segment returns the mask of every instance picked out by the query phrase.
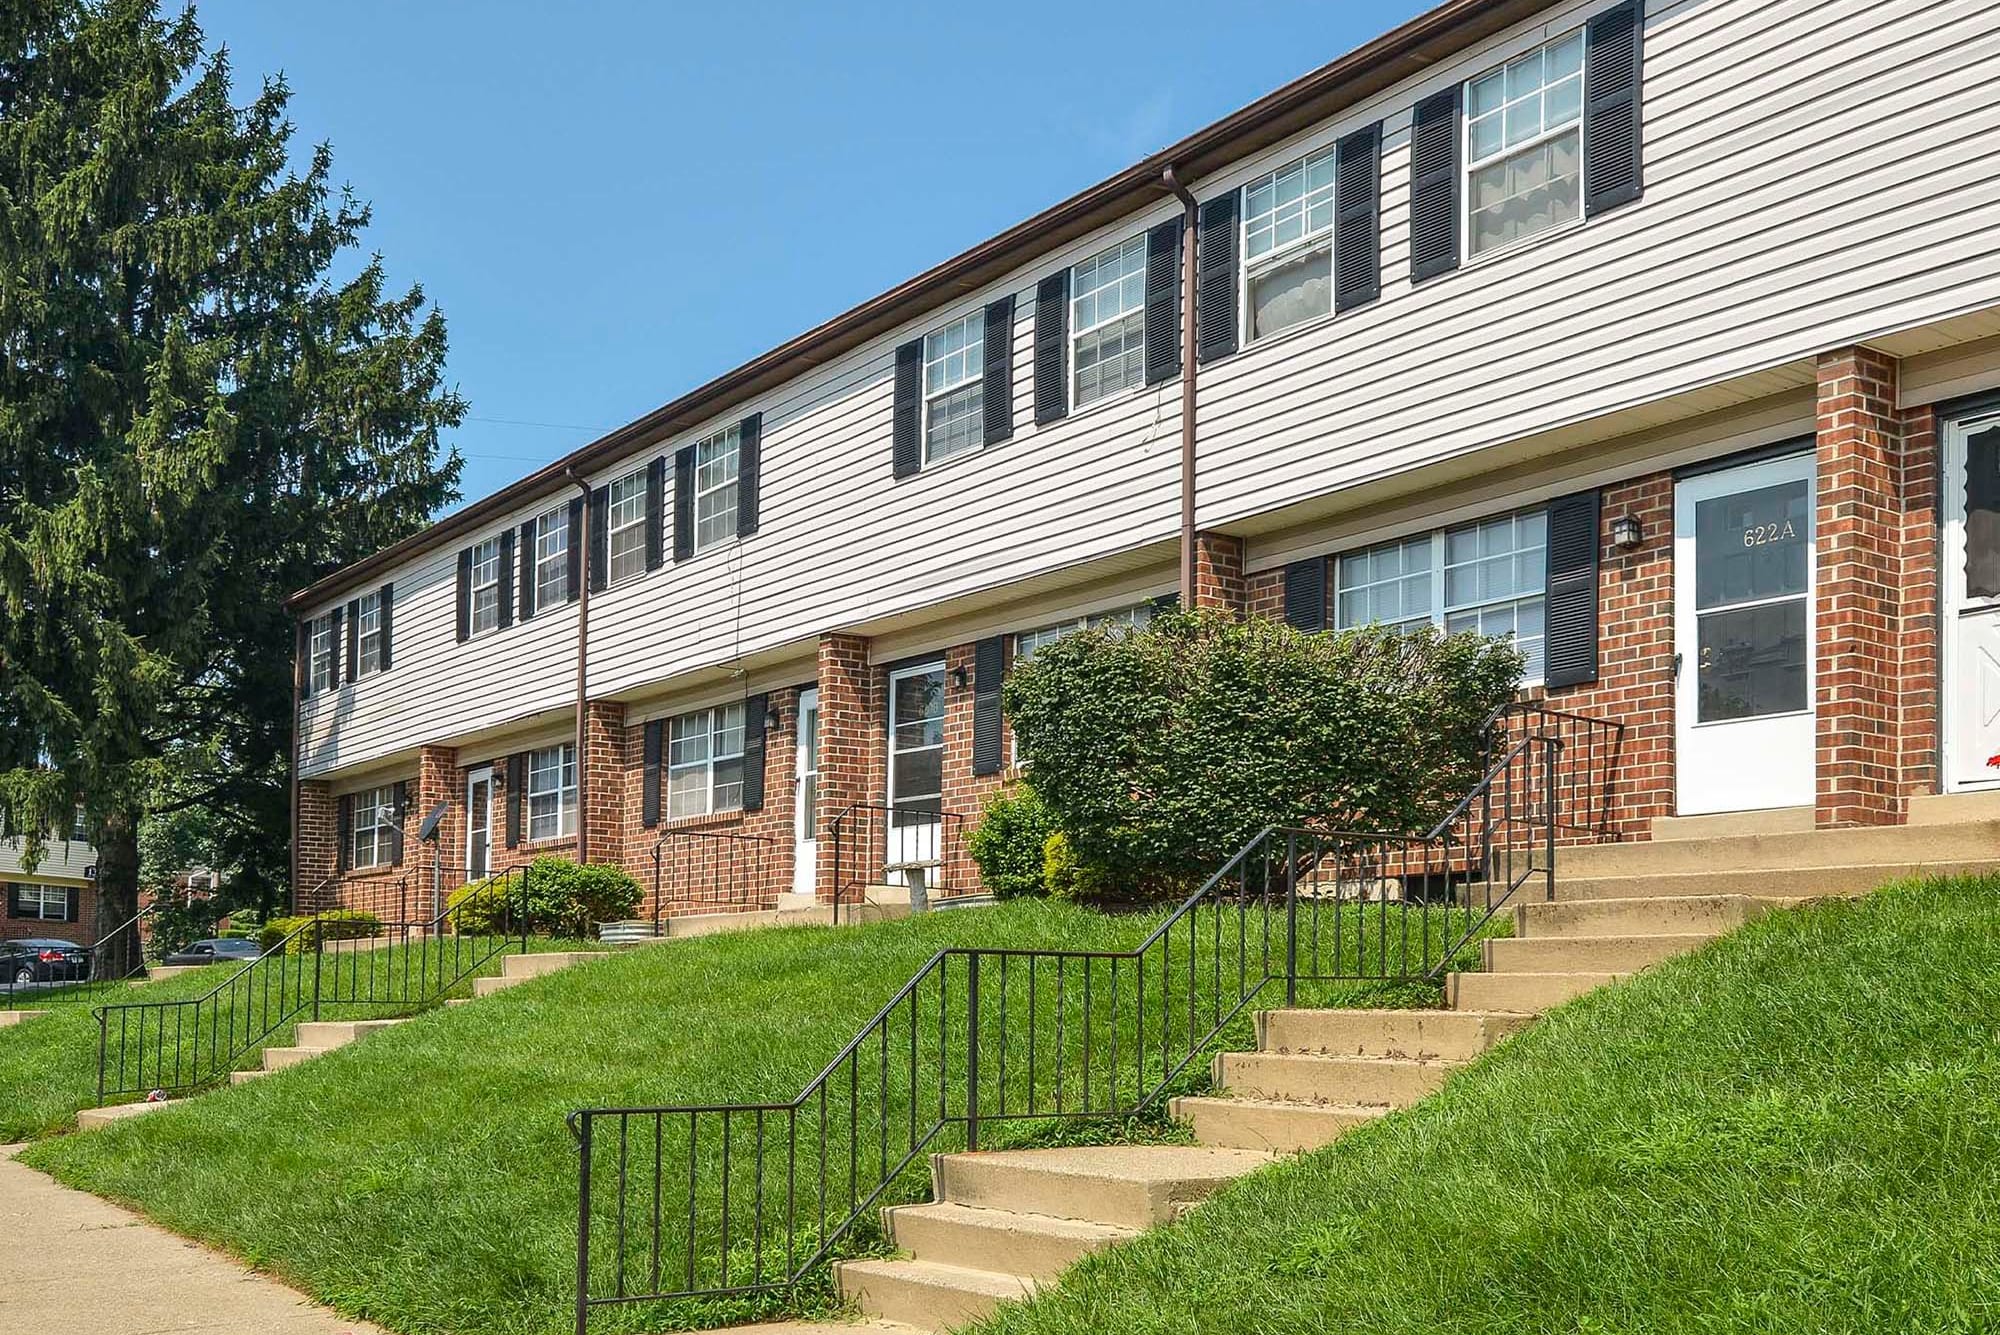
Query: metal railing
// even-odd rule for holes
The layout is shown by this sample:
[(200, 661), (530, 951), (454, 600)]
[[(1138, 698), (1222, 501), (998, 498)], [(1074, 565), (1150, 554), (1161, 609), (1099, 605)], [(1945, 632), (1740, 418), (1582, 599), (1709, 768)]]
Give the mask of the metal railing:
[(685, 912), (725, 912), (765, 908), (785, 887), (772, 884), (773, 867), (790, 868), (776, 849), (778, 839), (733, 830), (687, 829), (663, 831), (653, 849), (652, 919), (655, 935), (661, 933), (663, 914), (669, 910)]
[(827, 835), (832, 847), (830, 894), (833, 920), (837, 926), (844, 906), (864, 905), (869, 887), (886, 885), (909, 891), (913, 908), (921, 910), (933, 893), (949, 894), (954, 886), (971, 883), (971, 874), (963, 839), (964, 814), (886, 803), (858, 802), (847, 805), (829, 821)]
[(115, 1004), (99, 1008), (97, 1104), (134, 1094), (185, 1092), (224, 1079), (284, 1026), (301, 1019), (320, 1020), (328, 1008), (412, 1010), (428, 1005), (502, 955), (526, 951), (527, 868), (521, 868), (489, 878), (438, 914), (412, 922), (357, 922), (339, 910), (322, 909), (205, 994), (181, 1000)]
[(1489, 771), (1498, 752), (1529, 736), (1548, 737), (1559, 745), (1562, 761), (1549, 792), (1556, 807), (1556, 830), (1559, 840), (1593, 841), (1610, 837), (1613, 789), (1625, 733), (1624, 723), (1551, 708), (1538, 700), (1509, 703), (1488, 718), (1489, 741), (1486, 766)]
[(143, 976), (146, 968), (140, 935), (140, 924), (153, 915), (156, 905), (149, 904), (121, 923), (100, 935), (94, 943), (83, 949), (88, 968), (86, 979), (20, 982), (11, 971), (0, 979), (0, 1010), (95, 1000)]
[(1540, 880), (1551, 894), (1562, 783), (1562, 742), (1533, 732), (1497, 749), (1479, 782), (1431, 830), (1412, 836), (1269, 828), (1256, 836), (1129, 951), (948, 948), (924, 965), (793, 1100), (767, 1103), (582, 1108), (567, 1119), (579, 1148), (575, 1329), (584, 1335), (592, 1311), (608, 1306), (777, 1292), (799, 1285), (847, 1240), (869, 1236), (877, 1206), (922, 1195), (926, 1153), (979, 1146), (990, 1125), (1027, 1119), (1122, 1118), (1156, 1107), (1250, 1005), (1276, 984), (1293, 1005), (1302, 982), (1434, 980), (1461, 961), (1480, 931), (1516, 892)]

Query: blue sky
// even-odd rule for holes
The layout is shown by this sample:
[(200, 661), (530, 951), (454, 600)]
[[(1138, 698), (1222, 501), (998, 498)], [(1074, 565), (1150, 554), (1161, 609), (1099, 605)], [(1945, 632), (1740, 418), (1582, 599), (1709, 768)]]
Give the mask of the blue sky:
[(382, 252), (396, 284), (420, 280), (451, 323), (450, 376), (472, 407), (454, 442), (466, 457), (465, 496), (476, 498), (1088, 185), (1423, 10), (1423, 0), (1085, 5), (1029, 0), (1000, 5), (816, 3), (469, 0), (341, 0), (341, 4), (196, 0), (210, 44), (227, 44), (239, 83), (281, 71), (290, 79), (299, 146), (331, 141), (337, 174), (375, 207), (369, 246)]

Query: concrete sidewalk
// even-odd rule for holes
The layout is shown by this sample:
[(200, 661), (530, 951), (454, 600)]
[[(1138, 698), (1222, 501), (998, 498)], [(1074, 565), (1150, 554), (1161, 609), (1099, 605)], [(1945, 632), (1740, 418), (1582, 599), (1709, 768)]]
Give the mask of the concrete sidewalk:
[(255, 1275), (237, 1263), (88, 1194), (71, 1190), (13, 1160), (19, 1146), (0, 1148), (0, 1236), (9, 1240), (0, 1250), (0, 1332), (51, 1335), (384, 1335), (378, 1326), (339, 1317), (271, 1279)]

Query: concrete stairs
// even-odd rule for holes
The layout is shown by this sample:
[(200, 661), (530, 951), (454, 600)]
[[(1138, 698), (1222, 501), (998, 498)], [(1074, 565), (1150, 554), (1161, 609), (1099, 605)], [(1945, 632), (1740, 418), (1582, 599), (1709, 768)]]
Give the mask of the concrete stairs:
[(472, 982), (473, 998), (481, 998), (581, 963), (610, 957), (607, 951), (571, 951), (567, 952), (548, 952), (510, 955), (504, 957), (501, 974), (495, 976), (474, 978)]
[(262, 1053), (262, 1065), (258, 1068), (234, 1072), (230, 1076), (231, 1084), (242, 1084), (324, 1054), (374, 1032), (406, 1022), (404, 1018), (338, 1022), (304, 1022), (298, 1025), (296, 1045), (288, 1047), (266, 1047)]

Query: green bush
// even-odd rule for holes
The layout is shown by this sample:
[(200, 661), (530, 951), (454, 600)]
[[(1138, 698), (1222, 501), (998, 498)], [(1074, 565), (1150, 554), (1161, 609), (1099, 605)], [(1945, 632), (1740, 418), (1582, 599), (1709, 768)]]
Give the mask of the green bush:
[(1102, 869), (1086, 864), (1079, 859), (1069, 839), (1059, 830), (1053, 830), (1046, 836), (1043, 849), (1043, 882), (1050, 897), (1062, 900), (1081, 902), (1096, 902), (1116, 897), (1116, 887)]
[(307, 915), (273, 918), (262, 927), (257, 938), (261, 950), (270, 951), (292, 936), (286, 947), (287, 953), (308, 953), (321, 941), (360, 939), (375, 936), (383, 925), (376, 915), (356, 910), (328, 910), (317, 915), (317, 928), (313, 927), (314, 915)]
[(1428, 827), (1479, 779), (1489, 715), (1513, 696), (1523, 661), (1510, 643), (1476, 635), (1378, 628), (1310, 635), (1262, 617), (1239, 620), (1214, 612), (1171, 612), (1141, 630), (1085, 631), (1046, 647), (1008, 676), (1002, 697), (1037, 797), (1067, 844), (1056, 864), (1069, 885), (1093, 896), (1114, 889), (1119, 897), (1165, 895), (1197, 883), (1269, 826), (1414, 832)]
[[(525, 913), (527, 931), (583, 939), (593, 934), (596, 923), (631, 918), (644, 896), (639, 883), (618, 866), (607, 864), (578, 864), (550, 854), (537, 857), (525, 870), (525, 888), (520, 887), (519, 872), (466, 885), (449, 897), (456, 929), (462, 933), (489, 934), (522, 928), (511, 912), (517, 908)], [(502, 882), (500, 892), (475, 897), (484, 887)]]
[(994, 794), (988, 799), (980, 820), (967, 839), (967, 851), (978, 866), (984, 886), (1000, 899), (1047, 894), (1048, 888), (1044, 873), (1046, 843), (1056, 829), (1052, 817), (1031, 788), (1024, 784), (1009, 791)]

